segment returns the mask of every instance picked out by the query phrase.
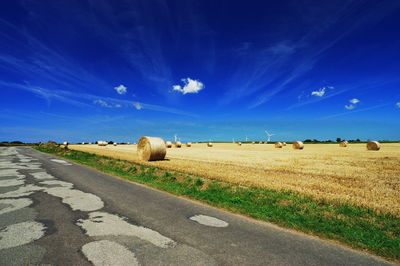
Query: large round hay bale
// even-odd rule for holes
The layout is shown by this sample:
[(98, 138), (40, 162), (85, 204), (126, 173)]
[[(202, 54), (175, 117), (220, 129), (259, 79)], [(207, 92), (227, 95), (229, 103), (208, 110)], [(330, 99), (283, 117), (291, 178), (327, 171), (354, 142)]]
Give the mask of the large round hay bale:
[(347, 147), (348, 146), (348, 142), (347, 141), (343, 141), (339, 143), (339, 146), (342, 147)]
[(369, 141), (367, 144), (367, 149), (370, 150), (380, 150), (380, 143), (376, 141)]
[(262, 144), (262, 141), (259, 141), (259, 144)]
[(294, 141), (292, 145), (294, 149), (303, 149), (304, 147), (304, 146), (303, 142), (299, 141)]
[(252, 143), (253, 144), (255, 144), (254, 140)]
[(63, 142), (64, 147), (65, 146), (68, 146), (69, 143), (67, 142)]
[(116, 144), (114, 141), (113, 146), (117, 146), (117, 142)]
[(187, 142), (186, 145), (186, 147), (191, 147), (192, 145), (192, 143), (191, 142)]
[(163, 139), (158, 137), (150, 137), (144, 136), (139, 139), (139, 142), (137, 148), (138, 156), (141, 160), (150, 161), (158, 160), (162, 160), (165, 158), (166, 152), (166, 147), (165, 143)]
[(280, 142), (276, 142), (275, 144), (275, 148), (282, 148), (283, 146), (284, 145)]
[(243, 144), (240, 142), (238, 142), (237, 145), (241, 146)]
[(172, 143), (170, 141), (166, 141), (165, 144), (166, 148), (172, 148)]
[(105, 141), (99, 141), (97, 142), (98, 146), (107, 146), (108, 143)]
[(282, 145), (285, 146), (287, 145), (286, 142), (282, 142)]
[(208, 144), (207, 142), (207, 147), (213, 147), (213, 143), (209, 142)]
[(174, 144), (175, 148), (181, 148), (182, 145), (180, 141), (176, 141)]

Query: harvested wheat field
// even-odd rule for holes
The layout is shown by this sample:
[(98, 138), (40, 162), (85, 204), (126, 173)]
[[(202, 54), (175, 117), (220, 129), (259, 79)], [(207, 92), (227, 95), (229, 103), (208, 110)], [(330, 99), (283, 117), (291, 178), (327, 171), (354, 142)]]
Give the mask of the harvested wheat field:
[(125, 145), (100, 147), (96, 145), (69, 145), (70, 149), (79, 150), (158, 167), (190, 173), (208, 178), (222, 180), (239, 185), (260, 187), (281, 190), (291, 190), (306, 194), (321, 199), (349, 201), (355, 204), (369, 207), (377, 211), (389, 212), (400, 217), (400, 144), (381, 144), (381, 151), (368, 151), (365, 144), (350, 144), (346, 149), (336, 144), (306, 144), (303, 150), (295, 150), (289, 145), (277, 150), (273, 144), (244, 144), (240, 146), (233, 143), (214, 143), (214, 147), (210, 148), (204, 142), (202, 144), (192, 144), (192, 147), (172, 148), (167, 150), (166, 159), (162, 161), (146, 162), (138, 160), (136, 145)]

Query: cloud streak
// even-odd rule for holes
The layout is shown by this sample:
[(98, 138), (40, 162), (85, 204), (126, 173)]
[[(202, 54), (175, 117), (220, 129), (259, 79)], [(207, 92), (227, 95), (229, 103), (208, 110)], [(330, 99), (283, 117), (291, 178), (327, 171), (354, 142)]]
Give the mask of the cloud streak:
[[(103, 97), (95, 95), (84, 93), (79, 93), (61, 90), (51, 90), (39, 87), (35, 87), (30, 85), (23, 85), (19, 84), (0, 81), (0, 86), (12, 88), (27, 91), (32, 93), (49, 101), (49, 100), (53, 99), (80, 107), (86, 107), (93, 108), (93, 106), (89, 104), (94, 102), (104, 107), (112, 107), (112, 103), (115, 107), (118, 103), (122, 107), (128, 107), (132, 106), (133, 102), (128, 100), (123, 100), (110, 97)], [(155, 111), (188, 116), (197, 117), (197, 115), (177, 109), (158, 105), (150, 104), (139, 102), (134, 102), (141, 105), (141, 109), (145, 109)]]
[(355, 113), (367, 111), (384, 107), (390, 105), (388, 104), (381, 104), (379, 105), (373, 105), (375, 106), (360, 109), (348, 111), (331, 115), (327, 116), (317, 119), (318, 120), (323, 120), (338, 117), (347, 115)]
[[(325, 55), (328, 50), (340, 41), (362, 26), (376, 23), (398, 8), (398, 4), (394, 4), (389, 7), (380, 6), (379, 8), (372, 6), (367, 8), (363, 3), (350, 1), (339, 7), (333, 6), (329, 13), (321, 12), (317, 9), (308, 8), (309, 14), (302, 19), (311, 25), (308, 26), (309, 31), (301, 33), (302, 38), (295, 38), (296, 34), (288, 35), (284, 42), (279, 42), (265, 49), (256, 49), (256, 45), (247, 45), (241, 49), (238, 55), (238, 68), (232, 73), (232, 77), (228, 85), (230, 88), (219, 103), (224, 105), (251, 96), (253, 97), (248, 107), (253, 108), (263, 104), (282, 92), (296, 89), (298, 85), (294, 83), (311, 71), (314, 67)], [(360, 7), (364, 12), (358, 12), (357, 23), (350, 23), (354, 10), (358, 10)], [(313, 95), (322, 98), (326, 91), (318, 91)], [(277, 28), (277, 33), (281, 30)]]

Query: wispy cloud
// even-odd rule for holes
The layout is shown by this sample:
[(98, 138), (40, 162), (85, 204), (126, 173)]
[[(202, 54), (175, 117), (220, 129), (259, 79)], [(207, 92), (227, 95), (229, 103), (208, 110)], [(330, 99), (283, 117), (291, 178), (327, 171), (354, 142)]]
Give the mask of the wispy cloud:
[[(295, 82), (306, 75), (325, 56), (327, 51), (342, 39), (348, 36), (353, 32), (363, 26), (376, 23), (395, 10), (398, 4), (394, 4), (390, 7), (382, 7), (376, 8), (372, 5), (367, 8), (364, 4), (350, 1), (339, 7), (332, 5), (329, 13), (322, 12), (318, 9), (308, 8), (307, 17), (304, 17), (304, 23), (309, 23), (308, 32), (301, 32), (302, 38), (298, 39), (295, 34), (287, 36), (287, 40), (283, 43), (277, 43), (271, 46), (266, 49), (262, 49), (252, 46), (240, 53), (237, 62), (238, 67), (236, 71), (232, 71), (231, 78), (228, 84), (229, 89), (221, 100), (220, 104), (228, 104), (236, 100), (240, 100), (246, 97), (253, 96), (248, 107), (253, 108), (265, 103), (278, 94), (285, 90), (295, 90), (297, 85)], [(350, 23), (349, 18), (353, 17), (353, 12), (361, 5), (363, 12), (358, 14), (357, 23)], [(321, 98), (327, 94), (318, 91), (314, 96)], [(298, 7), (304, 9), (303, 5)], [(281, 31), (278, 27), (277, 32)]]
[[(0, 86), (23, 90), (28, 91), (48, 100), (48, 101), (52, 99), (71, 104), (81, 107), (85, 107), (93, 108), (93, 106), (89, 104), (99, 100), (103, 101), (110, 106), (119, 104), (122, 107), (132, 107), (133, 102), (128, 100), (123, 100), (110, 97), (101, 97), (101, 96), (84, 93), (79, 93), (61, 90), (52, 90), (39, 87), (35, 87), (30, 85), (25, 85), (0, 81)], [(169, 113), (194, 117), (198, 116), (197, 115), (177, 109), (168, 107), (140, 102), (136, 102), (143, 108), (140, 109), (146, 109), (154, 111)], [(100, 104), (97, 101), (96, 104)]]
[(138, 110), (140, 110), (144, 107), (138, 102), (133, 102), (133, 106)]
[(356, 104), (360, 102), (360, 100), (356, 98), (354, 98), (349, 101), (349, 102), (353, 104)]
[(332, 86), (325, 86), (316, 91), (312, 91), (311, 94), (313, 96), (321, 97), (325, 95), (327, 89), (334, 89), (334, 87)]
[(317, 119), (318, 120), (323, 120), (332, 118), (336, 117), (343, 116), (355, 113), (362, 112), (375, 109), (381, 108), (390, 105), (388, 104), (379, 104), (381, 105), (377, 105), (370, 107), (354, 110), (352, 110), (344, 112), (331, 115), (327, 116)]
[(182, 88), (180, 85), (174, 85), (173, 88), (174, 91), (178, 91), (182, 93), (183, 94), (193, 93), (197, 93), (204, 88), (204, 84), (200, 81), (198, 80), (194, 80), (190, 78), (185, 78), (180, 80), (185, 84)]
[(357, 105), (360, 101), (359, 99), (355, 98), (352, 99), (348, 101), (352, 104), (346, 105), (345, 104), (345, 109), (350, 110), (351, 110), (355, 109)]
[(108, 108), (112, 108), (112, 106), (105, 101), (100, 99), (96, 100), (94, 100), (93, 103), (96, 104), (100, 105), (100, 106)]
[(127, 87), (121, 84), (122, 85), (120, 85), (116, 87), (114, 87), (114, 88), (118, 94), (122, 95), (127, 93)]
[(397, 102), (396, 105), (399, 109), (400, 107), (400, 102)]

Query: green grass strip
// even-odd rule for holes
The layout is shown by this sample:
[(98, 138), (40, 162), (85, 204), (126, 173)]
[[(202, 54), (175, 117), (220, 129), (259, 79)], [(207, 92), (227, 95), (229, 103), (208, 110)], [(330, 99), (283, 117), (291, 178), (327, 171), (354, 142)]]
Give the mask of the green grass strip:
[(280, 191), (264, 189), (253, 187), (243, 187), (182, 173), (136, 164), (130, 162), (78, 151), (63, 149), (56, 146), (41, 145), (34, 148), (40, 151), (56, 155), (75, 162), (133, 181), (151, 186), (176, 195), (181, 195), (205, 202), (210, 205), (222, 208), (282, 226), (319, 236), (326, 239), (336, 240), (358, 249), (365, 250), (380, 256), (399, 262), (400, 258), (400, 218), (390, 214), (380, 214), (370, 209), (333, 201), (324, 201), (290, 191)]

